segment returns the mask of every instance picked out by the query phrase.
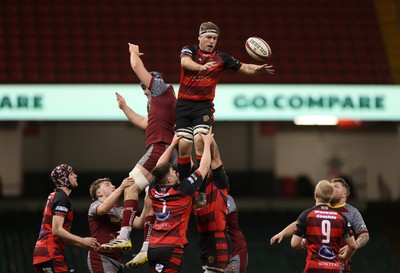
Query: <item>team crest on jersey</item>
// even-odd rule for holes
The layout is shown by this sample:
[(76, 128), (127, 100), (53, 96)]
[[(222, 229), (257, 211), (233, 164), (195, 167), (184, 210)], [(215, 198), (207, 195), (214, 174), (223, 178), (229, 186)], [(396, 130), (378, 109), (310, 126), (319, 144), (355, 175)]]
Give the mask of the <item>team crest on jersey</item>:
[(229, 269), (230, 267), (230, 271), (236, 271), (236, 265), (230, 265)]
[(208, 115), (204, 115), (203, 118), (203, 122), (208, 122), (210, 120), (210, 116)]
[(210, 264), (214, 263), (215, 259), (214, 256), (208, 256), (208, 263)]
[(334, 259), (336, 257), (333, 250), (330, 246), (322, 245), (318, 251), (319, 256), (321, 256), (323, 258), (330, 260)]

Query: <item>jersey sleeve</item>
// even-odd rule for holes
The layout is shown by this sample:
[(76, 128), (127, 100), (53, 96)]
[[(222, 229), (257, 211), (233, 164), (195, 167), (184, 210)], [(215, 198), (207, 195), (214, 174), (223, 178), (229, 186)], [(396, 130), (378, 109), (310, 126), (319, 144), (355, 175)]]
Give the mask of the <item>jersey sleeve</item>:
[(70, 200), (67, 195), (63, 192), (59, 191), (61, 192), (57, 192), (54, 198), (52, 206), (52, 215), (56, 215), (60, 216), (65, 217), (70, 210), (71, 209), (71, 205)]
[(240, 61), (229, 55), (225, 53), (219, 52), (219, 54), (223, 60), (224, 62), (224, 69), (230, 69), (236, 72), (239, 70), (242, 65)]
[(350, 212), (351, 218), (352, 219), (349, 219), (352, 225), (355, 235), (357, 235), (364, 232), (368, 232), (368, 230), (363, 218), (360, 212), (356, 208), (352, 207)]
[(97, 200), (91, 204), (88, 211), (88, 216), (96, 217), (98, 216), (97, 212), (97, 208), (102, 202), (98, 200)]
[(183, 192), (188, 195), (193, 196), (196, 190), (197, 190), (199, 186), (202, 182), (203, 181), (201, 173), (197, 170), (196, 170), (188, 177), (182, 180), (183, 181), (179, 184), (178, 189), (179, 191)]
[(306, 220), (308, 213), (309, 215), (310, 209), (309, 209), (302, 212), (297, 219), (296, 224), (295, 231), (294, 229), (294, 234), (302, 238), (306, 231)]
[(181, 50), (180, 55), (181, 59), (184, 56), (188, 56), (192, 58), (193, 58), (194, 55), (196, 51), (196, 48), (193, 46), (184, 46)]
[(228, 214), (232, 213), (232, 212), (236, 211), (236, 204), (232, 196), (228, 195), (227, 198), (227, 206)]
[(211, 172), (213, 172), (214, 180), (213, 178), (215, 186), (219, 189), (228, 189), (230, 185), (228, 176), (227, 176), (224, 168), (222, 165), (216, 169)]
[(345, 225), (343, 235), (343, 236), (341, 237), (346, 238), (353, 236), (352, 227), (350, 222), (343, 214), (339, 212), (339, 214), (341, 214), (345, 222)]

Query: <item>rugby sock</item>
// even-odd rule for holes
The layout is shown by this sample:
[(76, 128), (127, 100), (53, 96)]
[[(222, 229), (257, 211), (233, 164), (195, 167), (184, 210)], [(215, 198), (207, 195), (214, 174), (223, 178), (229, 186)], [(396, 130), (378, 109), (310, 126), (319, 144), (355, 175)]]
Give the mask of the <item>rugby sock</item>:
[(133, 223), (134, 219), (138, 210), (138, 202), (139, 201), (131, 199), (133, 200), (125, 200), (124, 203), (124, 208), (122, 222), (122, 227), (129, 227), (131, 230)]
[(147, 216), (145, 220), (144, 229), (144, 241), (142, 245), (142, 247), (140, 251), (147, 251), (148, 249), (149, 241), (152, 229), (152, 228), (154, 221), (154, 217), (153, 215), (151, 216)]

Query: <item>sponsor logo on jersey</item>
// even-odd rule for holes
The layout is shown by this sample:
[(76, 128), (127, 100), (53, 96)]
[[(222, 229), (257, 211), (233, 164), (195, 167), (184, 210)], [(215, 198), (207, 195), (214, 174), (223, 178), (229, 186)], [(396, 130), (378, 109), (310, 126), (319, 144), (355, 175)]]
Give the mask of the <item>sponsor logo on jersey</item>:
[(323, 258), (330, 260), (334, 259), (337, 256), (334, 253), (333, 249), (329, 246), (323, 245), (323, 247), (322, 245), (318, 251), (318, 255)]
[(68, 212), (68, 208), (67, 208), (63, 206), (58, 206), (54, 209), (57, 211), (61, 211)]
[(164, 267), (164, 265), (162, 264), (156, 264), (155, 266), (155, 270), (158, 272), (162, 272), (162, 271)]

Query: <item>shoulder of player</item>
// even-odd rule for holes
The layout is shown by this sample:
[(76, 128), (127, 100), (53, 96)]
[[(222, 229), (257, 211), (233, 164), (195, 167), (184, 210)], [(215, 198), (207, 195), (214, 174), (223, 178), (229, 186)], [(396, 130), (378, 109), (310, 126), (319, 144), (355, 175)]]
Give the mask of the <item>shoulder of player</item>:
[(70, 200), (70, 198), (68, 194), (61, 189), (57, 188), (54, 193), (54, 199), (58, 199), (59, 200), (61, 199)]
[(198, 51), (199, 50), (200, 50), (198, 45), (187, 45), (183, 47), (182, 46), (181, 52), (181, 56), (183, 55), (187, 55), (191, 54), (190, 55)]

